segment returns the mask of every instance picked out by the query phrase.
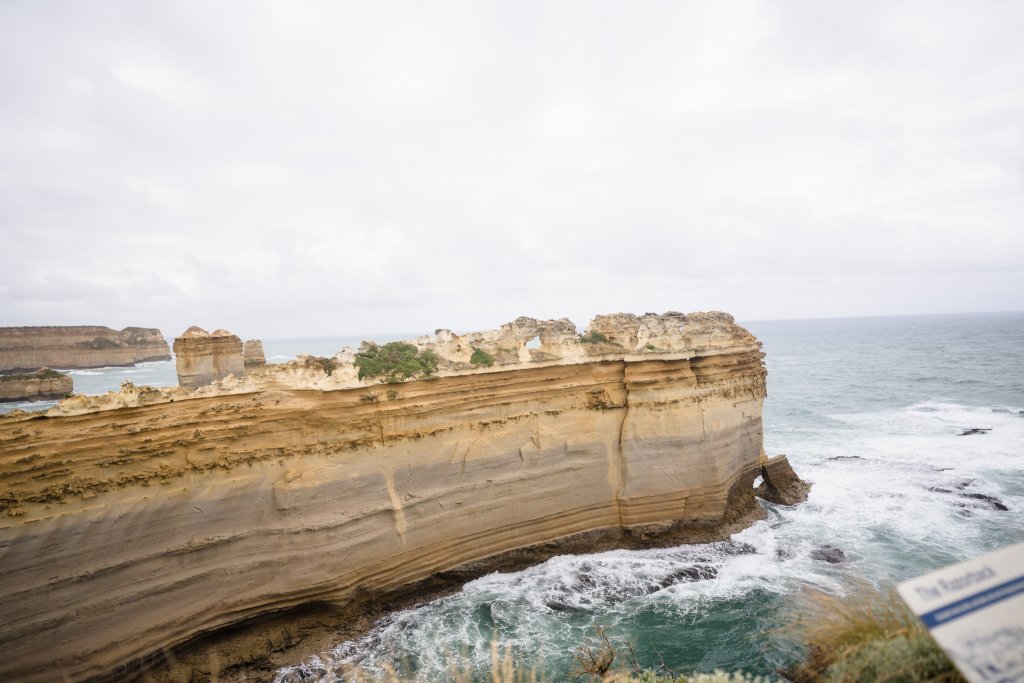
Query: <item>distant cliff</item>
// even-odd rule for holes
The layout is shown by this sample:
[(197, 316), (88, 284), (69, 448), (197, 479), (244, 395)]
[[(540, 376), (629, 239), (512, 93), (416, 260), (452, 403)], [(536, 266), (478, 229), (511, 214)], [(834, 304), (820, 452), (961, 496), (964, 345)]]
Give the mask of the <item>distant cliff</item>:
[[(225, 668), (253, 662), (272, 667), (297, 640), (305, 623), (315, 623), (334, 634), (339, 624), (358, 624), (368, 611), (464, 581), (490, 570), (519, 567), (557, 553), (718, 539), (758, 517), (752, 484), (768, 462), (761, 444), (766, 375), (759, 342), (724, 313), (601, 316), (580, 336), (571, 322), (518, 319), (496, 331), (459, 336), (446, 330), (391, 350), (430, 356), (425, 378), (382, 385), (378, 376), (359, 378), (373, 344), (329, 358), (306, 357), (196, 389), (126, 387), (103, 397), (71, 397), (43, 416), (0, 417), (0, 610), (0, 679), (130, 679), (141, 669), (172, 663), (185, 680), (229, 680)], [(769, 473), (776, 488), (785, 488), (780, 467)]]
[(61, 399), (73, 391), (73, 381), (70, 376), (47, 368), (41, 368), (31, 373), (17, 374), (0, 374), (0, 402), (23, 401), (33, 401)]
[(100, 326), (46, 326), (42, 327), (0, 327), (0, 372), (34, 370), (43, 367), (68, 368), (86, 368), (112, 366), (127, 366), (144, 361), (171, 359), (169, 347), (159, 330), (151, 328), (128, 327), (119, 331)]

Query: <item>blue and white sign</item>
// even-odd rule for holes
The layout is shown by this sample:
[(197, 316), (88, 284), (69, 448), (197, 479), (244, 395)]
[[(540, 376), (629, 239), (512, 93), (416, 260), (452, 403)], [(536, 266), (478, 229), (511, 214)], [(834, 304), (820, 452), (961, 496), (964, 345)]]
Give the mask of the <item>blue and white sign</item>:
[(1001, 683), (1024, 682), (1024, 542), (928, 574), (902, 583), (897, 587), (901, 597), (928, 628), (935, 639), (970, 683)]

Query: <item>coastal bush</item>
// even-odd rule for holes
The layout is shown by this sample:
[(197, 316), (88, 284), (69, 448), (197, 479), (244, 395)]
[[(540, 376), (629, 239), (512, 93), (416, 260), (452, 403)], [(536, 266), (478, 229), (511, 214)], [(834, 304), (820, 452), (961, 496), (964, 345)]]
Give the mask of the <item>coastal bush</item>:
[(429, 349), (421, 351), (414, 345), (406, 342), (390, 342), (381, 346), (373, 344), (355, 355), (355, 364), (358, 368), (358, 379), (381, 377), (385, 383), (399, 383), (409, 379), (430, 377), (436, 372), (439, 359), (435, 353)]
[(494, 362), (494, 357), (489, 353), (478, 347), (473, 347), (473, 351), (469, 362), (473, 365), (480, 365), (488, 367), (492, 366)]
[(596, 331), (592, 331), (579, 337), (581, 343), (605, 343), (609, 341), (605, 335)]
[(314, 356), (310, 356), (306, 360), (307, 367), (319, 367), (324, 371), (327, 376), (331, 376), (338, 365), (337, 361), (332, 358)]
[(808, 654), (803, 664), (783, 673), (795, 683), (823, 681), (831, 683), (864, 683), (881, 680), (903, 683), (938, 681), (946, 683), (962, 683), (964, 679), (918, 619), (909, 610), (894, 591), (884, 594), (869, 586), (860, 586), (853, 594), (841, 597), (815, 592), (808, 593), (800, 606), (800, 618), (786, 630), (808, 646)]

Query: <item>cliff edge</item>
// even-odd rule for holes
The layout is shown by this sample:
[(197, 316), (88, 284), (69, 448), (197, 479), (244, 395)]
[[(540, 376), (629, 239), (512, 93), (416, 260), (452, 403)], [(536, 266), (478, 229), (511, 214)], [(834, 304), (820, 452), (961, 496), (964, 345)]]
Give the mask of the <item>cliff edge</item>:
[[(71, 397), (45, 415), (0, 418), (0, 641), (5, 643), (0, 678), (48, 681), (55, 670), (72, 680), (131, 677), (173, 661), (188, 676), (225, 679), (227, 669), (256, 661), (272, 667), (274, 653), (295, 645), (302, 613), (333, 629), (391, 603), (462, 582), (487, 571), (535, 562), (556, 553), (718, 539), (758, 517), (752, 482), (763, 471), (762, 412), (766, 375), (759, 342), (724, 313), (598, 316), (581, 337), (570, 322), (518, 319), (496, 331), (459, 336), (443, 329), (412, 344), (436, 356), (436, 369), (427, 378), (389, 384), (361, 374), (354, 351), (262, 368), (193, 391), (133, 387), (102, 397)], [(271, 629), (273, 615), (280, 615), (288, 629)]]

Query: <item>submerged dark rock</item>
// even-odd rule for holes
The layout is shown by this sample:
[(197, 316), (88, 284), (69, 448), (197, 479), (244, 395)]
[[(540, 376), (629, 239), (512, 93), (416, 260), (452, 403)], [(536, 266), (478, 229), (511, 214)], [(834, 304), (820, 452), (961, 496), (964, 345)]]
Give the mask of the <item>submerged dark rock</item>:
[(811, 552), (811, 558), (831, 564), (840, 564), (846, 561), (846, 557), (845, 552), (834, 546), (827, 544), (820, 546)]
[(849, 460), (864, 460), (863, 456), (849, 455), (842, 455), (829, 457), (826, 459), (830, 461)]
[(1009, 509), (1007, 505), (997, 498), (986, 494), (976, 493), (964, 493), (960, 496), (970, 499), (980, 501), (983, 505), (978, 507), (986, 507), (990, 509), (1002, 511), (1008, 511)]
[(710, 544), (717, 550), (729, 555), (756, 554), (758, 549), (749, 543), (733, 541), (731, 540), (723, 542)]
[(968, 428), (960, 433), (959, 436), (972, 435), (981, 434), (985, 434), (991, 431), (991, 428)]

